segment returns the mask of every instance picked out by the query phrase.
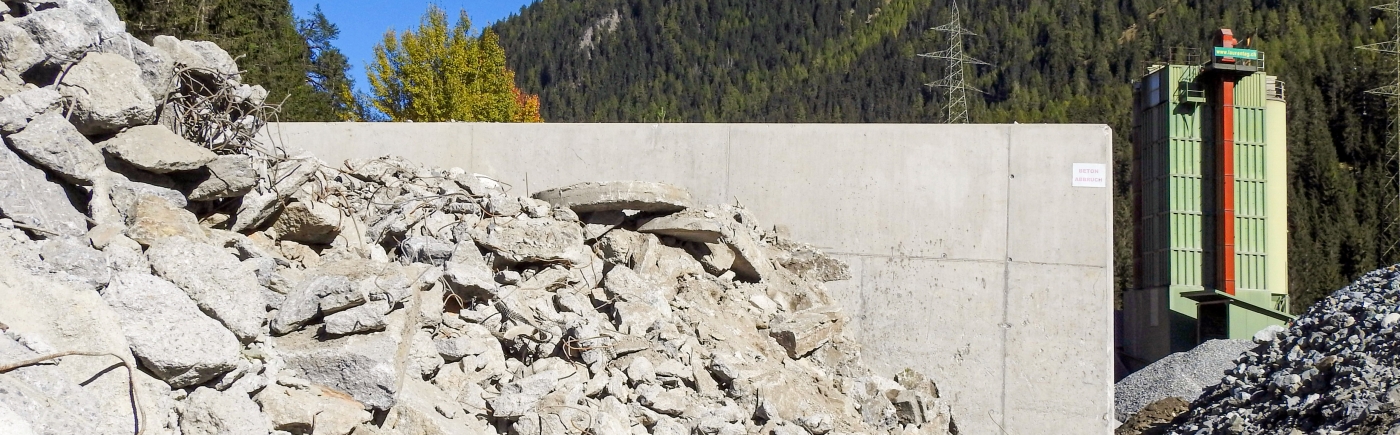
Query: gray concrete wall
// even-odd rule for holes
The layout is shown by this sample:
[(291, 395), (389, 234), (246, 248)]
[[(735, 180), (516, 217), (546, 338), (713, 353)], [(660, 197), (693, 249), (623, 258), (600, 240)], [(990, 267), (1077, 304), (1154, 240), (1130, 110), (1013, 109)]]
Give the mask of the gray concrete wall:
[(954, 406), (958, 426), (968, 434), (1033, 434), (1110, 433), (1112, 422), (1112, 194), (1109, 188), (1071, 187), (1074, 163), (1111, 164), (1111, 131), (1102, 125), (964, 125), (552, 124), (548, 125), (455, 124), (279, 124), (269, 130), (278, 141), (311, 151), (328, 162), (395, 154), (437, 166), (454, 166), (499, 178), (520, 194), (586, 181), (641, 179), (687, 186), (701, 202), (742, 202), (765, 224), (786, 224), (795, 238), (824, 248), (851, 264), (855, 279), (828, 285), (852, 317), (851, 334), (863, 344), (867, 363), (887, 377), (906, 367), (931, 375)]

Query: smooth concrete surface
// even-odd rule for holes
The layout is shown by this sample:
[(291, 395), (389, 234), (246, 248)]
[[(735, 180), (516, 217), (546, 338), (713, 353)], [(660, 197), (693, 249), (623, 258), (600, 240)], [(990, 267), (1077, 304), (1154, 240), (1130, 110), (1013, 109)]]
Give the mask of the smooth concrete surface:
[(826, 285), (853, 319), (846, 331), (863, 345), (866, 363), (885, 377), (909, 367), (931, 376), (952, 404), (960, 431), (972, 434), (1103, 434), (1112, 432), (1112, 196), (1110, 188), (1071, 187), (1072, 165), (1078, 163), (1112, 164), (1110, 130), (1102, 125), (820, 125), (724, 124), (283, 124), (268, 129), (284, 145), (310, 151), (330, 163), (395, 154), (436, 166), (455, 166), (497, 178), (520, 194), (587, 181), (642, 180), (669, 182), (688, 188), (700, 203), (742, 203), (766, 225), (786, 225), (795, 239), (817, 245), (850, 264), (854, 279)]

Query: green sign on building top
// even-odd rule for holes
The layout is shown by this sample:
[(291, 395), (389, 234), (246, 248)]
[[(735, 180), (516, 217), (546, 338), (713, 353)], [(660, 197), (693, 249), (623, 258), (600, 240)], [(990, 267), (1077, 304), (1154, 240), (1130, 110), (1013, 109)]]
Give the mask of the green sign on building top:
[(1214, 53), (1215, 57), (1220, 58), (1256, 59), (1259, 59), (1259, 54), (1258, 50), (1220, 47), (1214, 47)]

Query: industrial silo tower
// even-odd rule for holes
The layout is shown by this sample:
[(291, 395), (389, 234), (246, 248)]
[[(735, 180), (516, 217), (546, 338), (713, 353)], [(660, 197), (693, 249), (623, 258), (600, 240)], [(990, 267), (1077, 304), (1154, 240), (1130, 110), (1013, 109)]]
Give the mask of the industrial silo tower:
[(1151, 66), (1135, 87), (1133, 169), (1135, 237), (1135, 286), (1124, 293), (1122, 357), (1134, 369), (1209, 339), (1224, 338), (1246, 339), (1269, 325), (1282, 325), (1290, 320), (1287, 275), (1287, 145), (1284, 83), (1265, 73), (1265, 55), (1255, 50), (1238, 47), (1230, 30), (1220, 30), (1213, 47), (1202, 55), (1177, 55), (1167, 63)]

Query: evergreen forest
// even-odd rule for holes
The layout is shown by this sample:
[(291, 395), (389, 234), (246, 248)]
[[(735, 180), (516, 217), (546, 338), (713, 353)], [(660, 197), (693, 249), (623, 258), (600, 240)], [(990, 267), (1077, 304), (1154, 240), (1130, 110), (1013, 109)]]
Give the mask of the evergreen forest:
[[(1131, 163), (1132, 84), (1150, 62), (1164, 60), (1173, 48), (1206, 48), (1215, 29), (1232, 28), (1238, 39), (1268, 55), (1268, 71), (1287, 83), (1289, 106), (1290, 285), (1294, 310), (1301, 310), (1365, 272), (1400, 260), (1393, 142), (1388, 142), (1389, 118), (1384, 99), (1365, 92), (1392, 82), (1395, 60), (1353, 47), (1393, 39), (1396, 17), (1371, 8), (1373, 0), (963, 0), (963, 23), (978, 36), (967, 37), (967, 54), (990, 63), (968, 72), (971, 84), (986, 93), (972, 100), (971, 119), (981, 123), (1105, 123), (1115, 130), (1115, 287), (1120, 291), (1132, 283)], [(943, 94), (923, 84), (942, 78), (941, 64), (917, 55), (946, 48), (942, 34), (928, 30), (949, 20), (950, 2), (943, 0), (541, 0), (494, 26), (523, 91), (539, 94), (544, 118), (554, 122), (730, 122), (931, 123), (945, 120)]]

